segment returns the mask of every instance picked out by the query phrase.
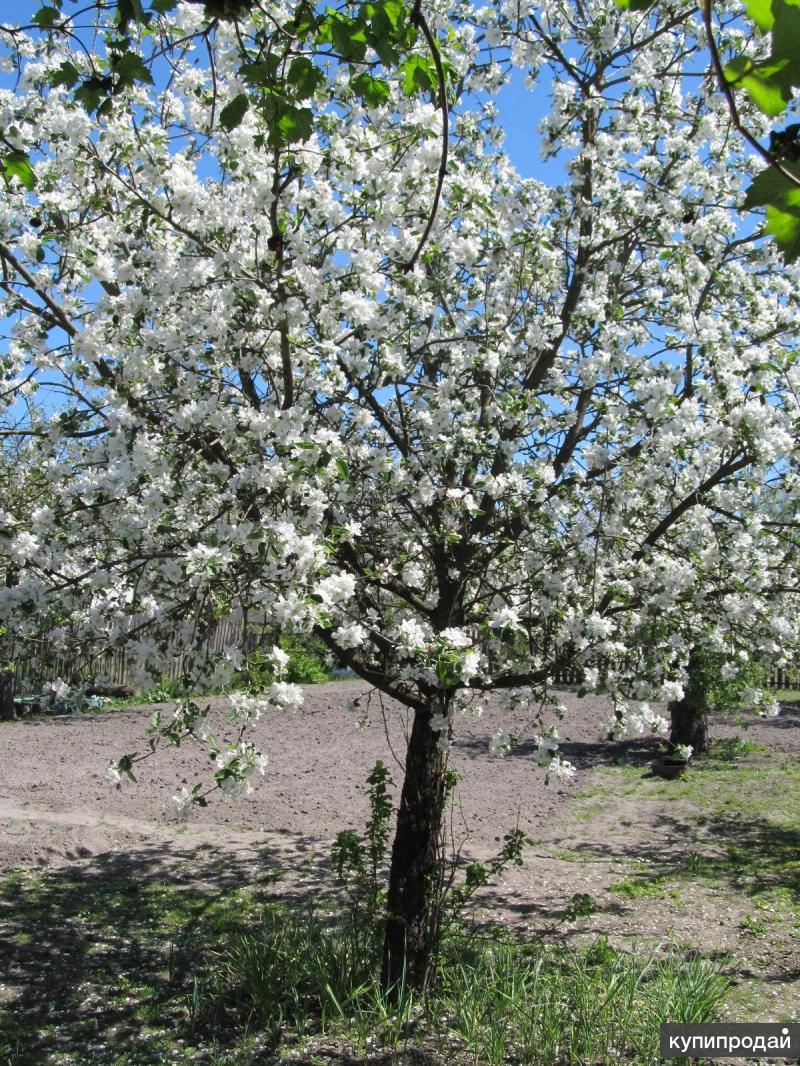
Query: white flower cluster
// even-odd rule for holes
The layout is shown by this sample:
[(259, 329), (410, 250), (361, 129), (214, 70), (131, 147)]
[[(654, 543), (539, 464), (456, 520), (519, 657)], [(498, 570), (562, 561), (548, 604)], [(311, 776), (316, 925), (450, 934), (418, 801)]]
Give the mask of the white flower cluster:
[(187, 819), (193, 803), (192, 796), (186, 787), (184, 785), (170, 798), (175, 808), (175, 812), (178, 819), (183, 820)]
[(653, 710), (648, 703), (644, 702), (632, 708), (622, 701), (616, 701), (615, 706), (615, 713), (606, 723), (603, 733), (603, 738), (616, 739), (622, 739), (640, 736), (646, 733), (651, 733), (658, 736), (666, 736), (670, 725), (665, 718)]
[(513, 734), (508, 731), (502, 730), (498, 730), (491, 738), (489, 742), (489, 754), (493, 757), (503, 757), (511, 750), (515, 742), (515, 738)]
[(268, 702), (275, 706), (295, 712), (303, 705), (304, 697), (302, 687), (295, 683), (276, 681), (271, 684), (268, 693)]
[(268, 762), (267, 756), (259, 752), (251, 743), (241, 742), (237, 746), (220, 753), (215, 760), (218, 770), (216, 776), (220, 788), (228, 797), (249, 796), (254, 792), (254, 783), (265, 775)]
[[(269, 706), (269, 702), (262, 697), (253, 696), (239, 692), (232, 692), (228, 698), (231, 710), (231, 718), (244, 722), (253, 721), (258, 721)], [(198, 738), (205, 739), (205, 735)], [(193, 730), (194, 735), (199, 735)]]
[(568, 761), (559, 756), (554, 756), (547, 765), (546, 782), (552, 778), (558, 781), (564, 781), (572, 779), (577, 772), (574, 766)]
[(63, 701), (68, 699), (70, 695), (70, 685), (58, 677), (55, 681), (48, 682), (43, 685), (43, 693), (55, 701)]
[(539, 766), (549, 766), (555, 757), (559, 744), (559, 737), (556, 725), (551, 725), (542, 732), (534, 737), (534, 741), (537, 749), (537, 761)]

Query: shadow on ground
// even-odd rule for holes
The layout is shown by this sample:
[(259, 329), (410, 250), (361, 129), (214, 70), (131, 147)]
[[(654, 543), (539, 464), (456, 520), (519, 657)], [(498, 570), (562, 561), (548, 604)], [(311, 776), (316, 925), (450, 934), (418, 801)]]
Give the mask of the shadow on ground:
[[(653, 759), (661, 742), (652, 735), (623, 741), (564, 741), (559, 746), (560, 753), (580, 770), (590, 770), (598, 767), (622, 765), (645, 766)], [(456, 735), (453, 742), (454, 750), (471, 758), (481, 759), (486, 757), (487, 745), (485, 738), (467, 738)], [(527, 740), (515, 745), (503, 758), (507, 760), (525, 759), (535, 764), (538, 748), (533, 741)]]
[(658, 837), (652, 840), (631, 838), (575, 845), (573, 851), (594, 857), (647, 862), (649, 871), (640, 880), (660, 881), (668, 877), (686, 878), (707, 877), (751, 896), (777, 889), (785, 889), (795, 901), (800, 902), (800, 827), (775, 823), (764, 817), (717, 813), (705, 814), (700, 825), (694, 819), (671, 816), (661, 812)]
[[(197, 970), (232, 933), (245, 931), (260, 901), (309, 902), (314, 886), (332, 882), (319, 861), (311, 859), (313, 842), (299, 839), (289, 855), (268, 849), (246, 849), (234, 854), (207, 845), (187, 846), (173, 842), (143, 847), (131, 855), (111, 852), (57, 870), (16, 872), (0, 884), (0, 1066), (53, 1062), (133, 1064), (158, 1062), (162, 1052), (173, 1052), (179, 1031), (187, 1062), (235, 1061), (217, 1057), (217, 1040), (192, 1027)], [(236, 1063), (268, 1061), (237, 1053)], [(284, 867), (292, 869), (291, 879), (283, 876)], [(198, 1055), (193, 1058), (195, 1035)]]

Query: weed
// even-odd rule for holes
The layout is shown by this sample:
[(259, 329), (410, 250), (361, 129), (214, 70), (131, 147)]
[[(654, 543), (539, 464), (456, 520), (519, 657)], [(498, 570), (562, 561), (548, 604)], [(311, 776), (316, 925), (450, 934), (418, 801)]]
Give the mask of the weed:
[(609, 885), (608, 891), (627, 898), (638, 898), (646, 896), (654, 896), (661, 897), (665, 895), (663, 887), (663, 876), (647, 877), (627, 878)]
[(710, 746), (710, 757), (721, 762), (732, 763), (740, 760), (761, 750), (759, 745), (751, 741), (742, 740), (738, 735), (730, 738), (721, 738), (712, 742)]
[(591, 916), (597, 909), (597, 902), (592, 895), (585, 893), (575, 893), (570, 899), (563, 913), (562, 920), (566, 922), (572, 922), (580, 918)]
[(765, 921), (757, 919), (751, 916), (747, 915), (740, 921), (739, 926), (742, 930), (754, 937), (761, 938), (767, 934), (767, 925)]
[(382, 761), (378, 759), (367, 778), (369, 813), (363, 840), (352, 830), (341, 831), (337, 836), (332, 849), (332, 859), (335, 870), (343, 883), (349, 899), (351, 932), (357, 937), (364, 932), (370, 937), (369, 943), (359, 943), (353, 948), (361, 959), (377, 953), (382, 932), (383, 910), (386, 898), (385, 876), (386, 856), (392, 807), (389, 789), (393, 783), (388, 770)]

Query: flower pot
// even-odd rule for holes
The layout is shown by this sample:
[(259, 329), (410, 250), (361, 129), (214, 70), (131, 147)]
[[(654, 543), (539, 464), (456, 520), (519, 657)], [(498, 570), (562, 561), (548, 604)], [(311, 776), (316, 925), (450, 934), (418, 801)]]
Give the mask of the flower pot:
[(651, 762), (651, 770), (654, 775), (669, 780), (676, 779), (684, 775), (688, 767), (688, 763), (684, 761), (671, 760), (664, 758), (657, 758)]

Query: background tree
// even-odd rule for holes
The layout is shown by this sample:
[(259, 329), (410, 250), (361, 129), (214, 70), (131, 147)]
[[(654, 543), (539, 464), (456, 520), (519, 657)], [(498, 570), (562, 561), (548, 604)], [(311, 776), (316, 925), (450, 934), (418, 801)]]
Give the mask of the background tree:
[(681, 698), (670, 703), (670, 743), (691, 746), (695, 754), (706, 752), (709, 746), (709, 713), (733, 713), (745, 707), (767, 716), (779, 711), (765, 690), (767, 675), (776, 665), (795, 662), (797, 651), (797, 628), (787, 624), (798, 589), (798, 551), (796, 505), (766, 489), (759, 513), (744, 515), (723, 509), (723, 516), (727, 519), (726, 536), (749, 547), (754, 556), (762, 553), (765, 528), (770, 551), (737, 576), (739, 588), (730, 587), (723, 595), (729, 606), (735, 606), (732, 598), (758, 583), (760, 607), (751, 611), (718, 609), (719, 592), (708, 598), (706, 627), (685, 635), (685, 645), (690, 649), (687, 660), (685, 690)]
[[(45, 503), (47, 496), (47, 483), (41, 472), (29, 461), (29, 421), (22, 413), (30, 414), (28, 405), (20, 405), (15, 418), (6, 419), (0, 434), (0, 498), (3, 502), (2, 524), (7, 527), (28, 524), (34, 511)], [(13, 619), (9, 627), (0, 626), (0, 720), (10, 720), (16, 717), (14, 700), (15, 690), (15, 660), (19, 654), (19, 647), (15, 648), (11, 636), (19, 631)], [(11, 601), (17, 581), (17, 567), (13, 558), (4, 553), (0, 566), (0, 583)], [(6, 608), (13, 611), (13, 606), (9, 603)]]
[[(214, 123), (244, 93), (237, 24), (218, 25), (209, 62), (194, 62), (191, 6), (176, 13), (189, 39), (164, 86), (124, 87), (110, 111), (91, 119), (57, 75), (66, 63), (88, 70), (81, 48), (13, 39), (26, 56), (24, 89), (0, 98), (16, 146), (33, 161), (35, 184), (13, 179), (3, 212), (6, 313), (15, 319), (10, 359), (18, 398), (38, 379), (62, 390), (59, 410), (29, 419), (36, 454), (51, 482), (54, 501), (48, 513), (6, 520), (2, 531), (20, 583), (0, 609), (22, 634), (36, 632), (55, 603), (64, 646), (125, 647), (154, 668), (175, 637), (203, 670), (202, 636), (215, 619), (239, 605), (288, 631), (314, 634), (359, 676), (410, 709), (412, 720), (391, 862), (384, 962), (385, 983), (425, 984), (435, 955), (445, 773), (458, 716), (482, 691), (513, 690), (529, 704), (540, 755), (552, 776), (571, 773), (555, 749), (549, 680), (561, 665), (578, 666), (585, 688), (612, 693), (618, 722), (626, 719), (625, 699), (679, 698), (692, 618), (705, 625), (710, 596), (718, 616), (760, 611), (769, 591), (762, 564), (773, 557), (776, 539), (763, 524), (754, 543), (730, 535), (731, 515), (750, 523), (777, 480), (794, 502), (797, 438), (797, 278), (760, 239), (743, 236), (736, 206), (753, 161), (731, 152), (728, 117), (709, 73), (690, 77), (700, 31), (692, 13), (677, 12), (659, 28), (604, 3), (556, 3), (519, 30), (513, 60), (552, 84), (552, 107), (541, 128), (544, 151), (561, 157), (568, 176), (560, 186), (520, 180), (497, 147), (493, 104), (476, 102), (503, 77), (479, 56), (473, 11), (431, 10), (431, 24), (458, 27), (438, 48), (466, 93), (455, 114), (440, 209), (421, 253), (441, 161), (442, 95), (408, 95), (403, 72), (389, 75), (385, 100), (355, 98), (348, 80), (322, 66), (306, 100), (314, 119), (307, 139), (275, 143), (269, 110), (249, 105), (234, 123)], [(238, 737), (223, 771), (228, 783), (257, 771), (257, 754)], [(187, 704), (169, 730), (204, 736), (197, 707)], [(297, 706), (300, 690), (278, 680), (266, 696), (277, 707)], [(232, 649), (205, 679), (220, 682), (240, 663)], [(65, 439), (75, 448), (69, 464), (58, 466)], [(141, 755), (128, 753), (116, 769), (128, 772)]]

